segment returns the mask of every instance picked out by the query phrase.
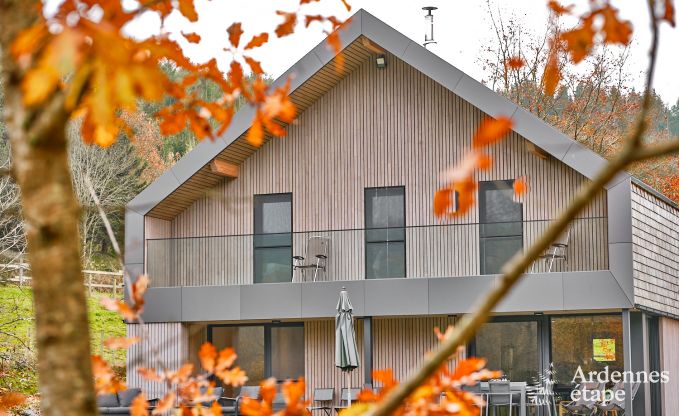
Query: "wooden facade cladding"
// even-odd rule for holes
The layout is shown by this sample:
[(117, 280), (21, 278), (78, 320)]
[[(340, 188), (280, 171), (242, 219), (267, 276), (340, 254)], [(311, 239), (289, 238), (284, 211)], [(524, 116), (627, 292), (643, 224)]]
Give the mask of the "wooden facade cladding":
[(669, 383), (662, 384), (662, 401), (663, 415), (672, 415), (676, 413), (679, 408), (679, 395), (676, 394), (679, 390), (679, 378), (676, 377), (679, 375), (679, 354), (676, 353), (679, 346), (679, 320), (662, 317), (660, 321), (660, 371), (669, 371)]
[[(178, 238), (238, 235), (242, 237), (178, 240), (169, 253), (166, 247), (146, 258), (157, 265), (157, 286), (252, 284), (252, 240), (248, 235), (253, 233), (253, 195), (291, 192), (293, 204), (293, 232), (318, 234), (319, 230), (358, 230), (332, 233), (332, 243), (339, 252), (330, 255), (328, 280), (362, 279), (364, 274), (364, 189), (368, 187), (406, 186), (406, 226), (413, 227), (441, 224), (432, 212), (432, 196), (439, 186), (441, 173), (462, 160), (475, 130), (485, 114), (393, 55), (387, 54), (387, 68), (377, 69), (372, 59), (365, 59), (349, 74), (302, 112), (286, 138), (271, 140), (241, 163), (239, 178), (221, 181), (172, 220), (168, 236), (166, 224), (152, 226), (163, 230), (162, 237)], [(524, 247), (531, 242), (572, 198), (585, 177), (553, 158), (542, 159), (526, 149), (526, 140), (513, 131), (508, 138), (491, 149), (494, 167), (478, 176), (479, 180), (506, 180), (525, 176), (531, 190), (523, 199)], [(479, 274), (478, 210), (477, 206), (469, 214), (446, 222), (455, 225), (448, 227), (408, 229), (406, 266), (408, 277), (466, 276)], [(606, 196), (602, 191), (574, 225), (570, 270), (599, 270), (608, 268), (606, 208)], [(293, 254), (302, 253), (307, 236), (299, 233), (294, 239)], [(173, 279), (162, 278), (172, 273)]]
[(679, 317), (679, 209), (649, 192), (638, 185), (632, 184), (632, 191), (633, 268), (635, 303), (652, 310)]
[(127, 377), (126, 382), (128, 386), (141, 388), (148, 398), (162, 398), (167, 391), (164, 383), (153, 382), (144, 378), (138, 373), (137, 369), (142, 367), (159, 369), (159, 362), (170, 371), (176, 371), (186, 360), (189, 355), (189, 338), (188, 327), (179, 323), (148, 323), (143, 325), (127, 324), (127, 337), (133, 337), (138, 336), (142, 338), (142, 342), (132, 345), (127, 352), (127, 367), (126, 371)]

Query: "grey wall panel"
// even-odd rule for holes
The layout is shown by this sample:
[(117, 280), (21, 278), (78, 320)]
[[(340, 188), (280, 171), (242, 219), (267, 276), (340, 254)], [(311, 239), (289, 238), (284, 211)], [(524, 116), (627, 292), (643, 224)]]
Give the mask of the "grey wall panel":
[(453, 92), (483, 111), (485, 113), (493, 117), (503, 116), (511, 118), (518, 106), (469, 76), (465, 74), (458, 83)]
[(125, 216), (125, 237), (124, 254), (125, 264), (136, 264), (144, 262), (144, 216), (130, 209), (126, 209)]
[(361, 26), (363, 35), (367, 37), (396, 56), (401, 57), (408, 46), (412, 41), (402, 34), (364, 10), (362, 10), (357, 13), (361, 15)]
[(609, 247), (610, 271), (632, 305), (634, 302), (634, 280), (633, 269), (634, 265), (633, 256), (633, 243), (611, 243)]
[(302, 283), (302, 317), (306, 318), (331, 317), (335, 317), (337, 303), (341, 289), (346, 286), (353, 308), (355, 316), (365, 316), (365, 281), (338, 281), (328, 282)]
[[(124, 264), (124, 271), (127, 275), (131, 281), (135, 281), (140, 275), (144, 273), (144, 263), (132, 263), (130, 264)], [(127, 288), (127, 284), (124, 280), (123, 294), (125, 301), (129, 301), (129, 294)]]
[(493, 275), (488, 275), (484, 276), (476, 276), (449, 278), (438, 278), (428, 279), (429, 303), (429, 314), (454, 314), (465, 313), (472, 309), (473, 304), (481, 294), (486, 293), (495, 284), (497, 277)]
[(240, 320), (240, 312), (241, 290), (240, 286), (200, 286), (196, 287), (182, 287), (182, 320), (185, 322), (200, 321), (223, 320)]
[(241, 286), (240, 315), (242, 320), (265, 319), (278, 319), (301, 318), (301, 303), (302, 293), (301, 284), (297, 283), (273, 283), (269, 284), (260, 284)]
[(612, 225), (608, 228), (609, 238), (608, 236), (609, 244), (618, 243), (630, 243), (633, 241), (632, 236), (632, 199), (631, 182), (629, 179), (619, 183), (613, 187), (609, 188), (607, 192), (608, 211), (609, 223)]
[(527, 138), (539, 147), (546, 151), (559, 160), (563, 158), (574, 141), (565, 136), (565, 135), (532, 114), (528, 111), (522, 108), (518, 108), (512, 117), (514, 124), (513, 130)]
[(543, 273), (541, 274), (526, 274), (521, 280), (498, 306), (494, 311), (499, 312), (522, 312), (562, 310), (564, 308), (563, 289), (563, 273)]
[(428, 314), (428, 279), (400, 279), (378, 279), (365, 281), (365, 295), (366, 301), (365, 314), (369, 316), (409, 315)]
[(583, 272), (565, 273), (563, 278), (564, 296), (564, 310), (576, 310), (628, 308), (632, 306), (629, 300), (609, 271), (597, 271), (593, 272)]
[(573, 142), (572, 146), (570, 147), (562, 160), (565, 163), (569, 166), (577, 170), (589, 179), (591, 179), (607, 165), (607, 161), (596, 153), (577, 142)]
[[(127, 208), (135, 211), (141, 214), (145, 214), (149, 211), (164, 199), (180, 185), (172, 170), (168, 170), (147, 187), (131, 201), (128, 203)], [(197, 170), (201, 166), (193, 166), (194, 170)]]
[(182, 319), (182, 297), (181, 288), (176, 287), (174, 288), (152, 288), (148, 289), (145, 295), (145, 305), (142, 317), (145, 322), (180, 322)]

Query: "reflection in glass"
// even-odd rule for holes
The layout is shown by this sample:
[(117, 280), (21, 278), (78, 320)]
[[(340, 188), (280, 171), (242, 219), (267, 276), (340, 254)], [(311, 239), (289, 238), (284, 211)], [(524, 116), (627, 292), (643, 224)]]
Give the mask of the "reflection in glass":
[(386, 187), (384, 188), (369, 188), (365, 190), (365, 222), (366, 228), (365, 232), (366, 250), (366, 278), (390, 278), (405, 277), (405, 187)]
[(282, 194), (255, 195), (254, 200), (254, 283), (290, 282), (292, 277), (292, 194)]
[(271, 327), (271, 376), (280, 381), (290, 379), (297, 379), (304, 375), (304, 330), (303, 326), (288, 326), (284, 327)]
[(556, 378), (558, 385), (570, 384), (579, 365), (586, 375), (589, 371), (603, 371), (605, 366), (609, 366), (609, 371), (623, 371), (624, 367), (623, 359), (622, 324), (622, 318), (618, 315), (593, 315), (595, 316), (551, 317), (551, 338), (552, 358), (556, 372)]
[(475, 338), (476, 350), (476, 355), (487, 359), (487, 368), (494, 370), (499, 369), (503, 371), (506, 377), (512, 381), (529, 381), (537, 375), (539, 370), (539, 364), (537, 322), (532, 321), (524, 322), (493, 322), (485, 324), (478, 330)]
[(514, 201), (513, 181), (480, 182), (479, 193), (480, 219), (480, 254), (481, 274), (495, 274), (499, 273), (503, 265), (517, 252), (522, 250), (523, 244), (522, 204)]

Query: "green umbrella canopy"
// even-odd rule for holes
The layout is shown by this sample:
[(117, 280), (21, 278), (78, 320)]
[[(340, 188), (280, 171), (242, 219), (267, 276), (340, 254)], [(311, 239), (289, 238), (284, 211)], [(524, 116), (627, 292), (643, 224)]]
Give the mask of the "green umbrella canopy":
[(353, 309), (346, 289), (343, 287), (339, 297), (335, 322), (335, 339), (336, 343), (335, 354), (335, 365), (343, 371), (351, 371), (359, 366), (359, 358), (353, 321)]

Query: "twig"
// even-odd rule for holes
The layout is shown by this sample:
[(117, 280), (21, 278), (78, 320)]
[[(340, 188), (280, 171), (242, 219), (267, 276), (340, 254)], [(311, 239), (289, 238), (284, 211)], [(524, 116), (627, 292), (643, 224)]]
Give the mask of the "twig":
[[(571, 221), (591, 200), (612, 179), (630, 163), (641, 160), (645, 153), (641, 145), (643, 136), (647, 128), (646, 116), (650, 107), (652, 79), (657, 55), (658, 32), (655, 18), (654, 1), (650, 0), (649, 4), (653, 37), (643, 105), (637, 118), (636, 124), (620, 154), (614, 158), (589, 182), (582, 186), (571, 203), (536, 241), (524, 253), (518, 253), (504, 266), (500, 282), (479, 300), (473, 309), (474, 313), (464, 316), (449, 335), (424, 360), (421, 366), (406, 380), (388, 393), (384, 399), (367, 412), (373, 416), (387, 416), (393, 414), (408, 396), (414, 392), (416, 388), (424, 383), (457, 349), (471, 339), (477, 328), (487, 321), (491, 312), (495, 307), (520, 279), (526, 269), (535, 261), (566, 228)], [(679, 141), (669, 144), (657, 145), (646, 154), (649, 158), (679, 150)]]

